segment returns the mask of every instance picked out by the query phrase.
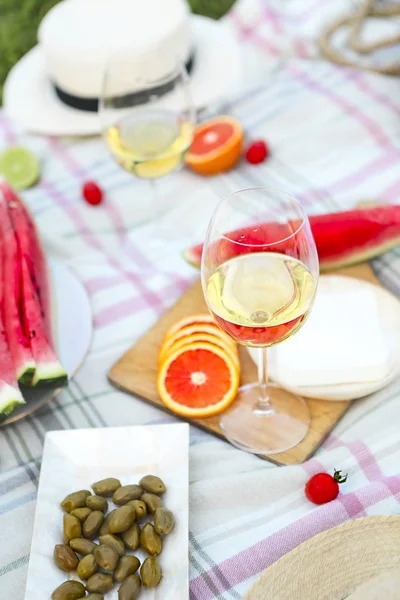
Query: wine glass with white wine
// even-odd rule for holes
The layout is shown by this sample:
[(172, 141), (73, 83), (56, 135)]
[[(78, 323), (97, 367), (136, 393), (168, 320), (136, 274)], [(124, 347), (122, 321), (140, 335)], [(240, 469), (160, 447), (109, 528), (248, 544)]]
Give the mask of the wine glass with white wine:
[(190, 94), (189, 77), (185, 66), (181, 60), (157, 49), (142, 56), (137, 55), (137, 48), (122, 48), (111, 56), (106, 66), (101, 97), (99, 104), (99, 111), (106, 144), (119, 165), (136, 177), (149, 180), (152, 184), (153, 202), (151, 207), (142, 207), (146, 216), (139, 218), (142, 222), (159, 216), (168, 208), (157, 197), (155, 180), (179, 169), (182, 165), (186, 154), (192, 143), (196, 114)]
[(305, 321), (312, 307), (319, 277), (318, 255), (308, 219), (300, 203), (290, 195), (272, 188), (254, 188), (233, 193), (219, 203), (211, 220), (205, 242), (202, 257), (202, 282), (205, 299), (211, 312), (222, 329), (239, 344), (259, 349), (259, 379), (257, 383), (244, 386), (239, 390), (238, 397), (230, 409), (221, 416), (220, 424), (226, 437), (239, 448), (258, 454), (274, 454), (287, 450), (300, 442), (306, 434), (309, 426), (309, 410), (303, 399), (267, 380), (267, 348), (285, 340), (296, 333)]

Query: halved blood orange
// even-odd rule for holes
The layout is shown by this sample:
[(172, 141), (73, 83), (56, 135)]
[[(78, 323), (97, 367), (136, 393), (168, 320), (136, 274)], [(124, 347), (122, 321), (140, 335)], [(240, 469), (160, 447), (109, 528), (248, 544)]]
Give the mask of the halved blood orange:
[(190, 345), (197, 342), (205, 342), (218, 347), (225, 351), (233, 361), (238, 369), (240, 366), (237, 348), (234, 348), (230, 345), (226, 344), (226, 342), (217, 336), (212, 334), (200, 333), (194, 333), (194, 334), (183, 336), (173, 343), (164, 355), (160, 356), (160, 361), (165, 360), (166, 357), (182, 347)]
[(236, 397), (239, 384), (239, 372), (233, 361), (224, 350), (216, 346), (203, 342), (198, 342), (178, 349), (167, 358), (160, 366), (157, 379), (157, 388), (161, 399), (168, 408), (181, 416), (195, 418), (208, 417), (219, 413), (226, 409)]
[(167, 331), (166, 336), (167, 337), (178, 330), (184, 327), (191, 325), (202, 323), (208, 323), (217, 324), (213, 316), (209, 313), (202, 314), (197, 314), (184, 317), (178, 321), (173, 324)]
[(229, 337), (214, 323), (197, 323), (184, 327), (166, 336), (161, 347), (159, 355), (161, 360), (163, 359), (173, 344), (180, 339), (186, 336), (198, 333), (201, 333), (214, 335), (220, 339), (229, 347), (236, 348), (236, 343)]
[(203, 175), (212, 175), (229, 170), (237, 163), (241, 155), (244, 136), (243, 128), (240, 122), (235, 118), (228, 116), (218, 116), (197, 126), (194, 133), (194, 139), (191, 147), (185, 158), (186, 165), (196, 172)]

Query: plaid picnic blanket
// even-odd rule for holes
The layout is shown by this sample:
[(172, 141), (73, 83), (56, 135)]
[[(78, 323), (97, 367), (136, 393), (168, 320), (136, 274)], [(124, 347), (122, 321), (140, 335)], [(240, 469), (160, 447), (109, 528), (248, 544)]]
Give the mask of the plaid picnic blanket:
[[(232, 110), (243, 122), (249, 137), (266, 137), (272, 148), (271, 160), (255, 168), (243, 162), (235, 171), (206, 180), (184, 170), (159, 183), (160, 202), (173, 202), (174, 208), (160, 220), (158, 234), (153, 224), (134, 227), (138, 208), (150, 200), (149, 184), (132, 178), (114, 163), (100, 139), (70, 140), (24, 136), (0, 112), (0, 148), (19, 142), (35, 151), (41, 159), (43, 178), (38, 186), (22, 194), (36, 218), (49, 254), (68, 265), (87, 286), (93, 309), (95, 332), (90, 354), (68, 388), (38, 413), (0, 431), (0, 600), (23, 600), (44, 435), (48, 430), (173, 422), (173, 418), (111, 387), (105, 377), (110, 366), (176, 300), (197, 275), (180, 257), (181, 249), (202, 239), (215, 202), (234, 189), (268, 184), (288, 190), (300, 198), (310, 213), (348, 208), (365, 199), (379, 199), (395, 203), (400, 193), (400, 80), (341, 68), (317, 59), (312, 37), (331, 13), (333, 4), (322, 0), (261, 1), (243, 0), (226, 19), (246, 46), (257, 49), (266, 62), (284, 54), (285, 60), (276, 73), (265, 80), (265, 88), (247, 96)], [(279, 468), (236, 449), (199, 430), (191, 428), (190, 469), (190, 596), (192, 600), (239, 599), (262, 570), (308, 537), (351, 518), (375, 514), (397, 514), (400, 500), (400, 438), (399, 421), (400, 381), (354, 405), (312, 460), (300, 466)], [(302, 488), (309, 475), (323, 469), (330, 471), (335, 467), (349, 472), (348, 482), (336, 501), (318, 508), (306, 502)], [(400, 248), (372, 262), (380, 281), (394, 292), (400, 292)], [(95, 209), (82, 202), (80, 191), (83, 180), (94, 179), (106, 190), (106, 202)], [(162, 244), (151, 244), (158, 237)]]

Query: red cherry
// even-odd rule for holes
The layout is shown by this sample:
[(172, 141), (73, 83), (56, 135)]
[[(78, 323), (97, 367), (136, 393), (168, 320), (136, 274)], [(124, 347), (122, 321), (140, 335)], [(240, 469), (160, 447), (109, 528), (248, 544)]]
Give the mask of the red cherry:
[(251, 164), (258, 164), (264, 162), (269, 155), (269, 148), (264, 140), (257, 140), (252, 142), (247, 149), (246, 154), (246, 160)]
[(347, 474), (342, 476), (340, 471), (335, 470), (333, 476), (327, 473), (319, 473), (310, 478), (305, 487), (305, 494), (308, 500), (313, 503), (319, 505), (327, 503), (335, 499), (339, 493), (339, 485), (347, 481)]
[(93, 181), (89, 181), (84, 183), (82, 190), (82, 194), (87, 203), (94, 206), (98, 205), (102, 202), (103, 198), (103, 192), (99, 186)]

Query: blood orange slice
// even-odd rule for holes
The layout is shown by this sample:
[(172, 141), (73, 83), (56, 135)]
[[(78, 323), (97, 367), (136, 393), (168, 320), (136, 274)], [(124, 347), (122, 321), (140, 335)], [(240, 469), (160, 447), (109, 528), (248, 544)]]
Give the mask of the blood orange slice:
[(225, 351), (233, 361), (238, 369), (240, 366), (237, 348), (234, 348), (230, 345), (226, 344), (224, 340), (212, 334), (200, 333), (194, 333), (194, 334), (185, 336), (180, 338), (171, 345), (167, 352), (167, 353), (159, 357), (162, 362), (168, 355), (183, 347), (189, 346), (194, 343), (199, 342), (205, 342), (218, 347)]
[(237, 163), (241, 155), (243, 143), (244, 134), (242, 126), (239, 121), (229, 116), (219, 116), (197, 126), (194, 133), (194, 140), (185, 160), (187, 166), (199, 174), (208, 175), (212, 175), (229, 170)]
[(204, 314), (197, 314), (188, 316), (181, 319), (173, 324), (166, 333), (166, 337), (169, 337), (173, 333), (184, 327), (191, 325), (208, 323), (217, 324), (216, 321), (210, 313), (206, 313)]
[(157, 381), (157, 387), (161, 400), (172, 411), (181, 416), (195, 418), (208, 417), (219, 413), (226, 409), (236, 397), (239, 384), (239, 372), (233, 361), (224, 350), (213, 345), (203, 342), (198, 342), (176, 350), (160, 365)]
[(160, 349), (160, 360), (162, 360), (173, 344), (180, 339), (186, 336), (199, 333), (210, 334), (215, 336), (222, 340), (228, 347), (236, 348), (236, 343), (229, 337), (214, 323), (195, 323), (185, 327), (183, 327), (167, 336), (166, 337)]

